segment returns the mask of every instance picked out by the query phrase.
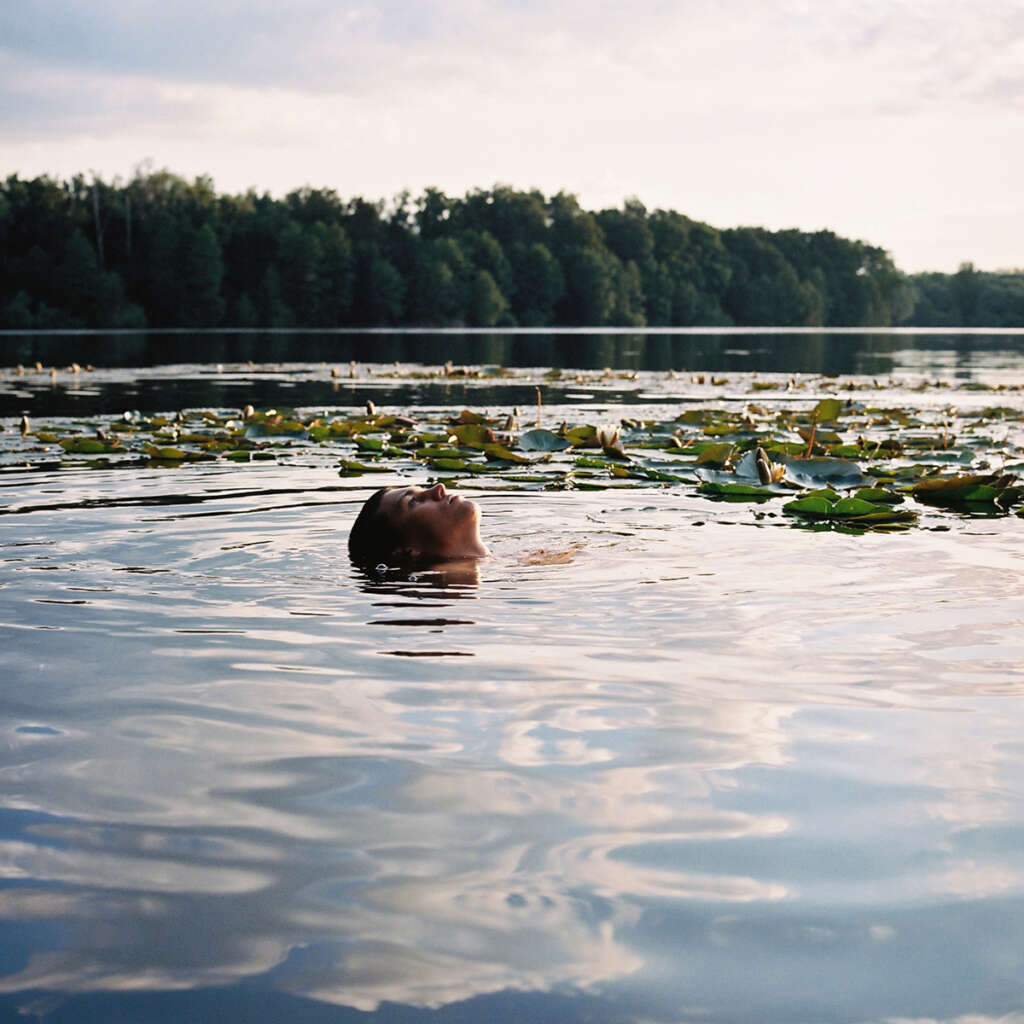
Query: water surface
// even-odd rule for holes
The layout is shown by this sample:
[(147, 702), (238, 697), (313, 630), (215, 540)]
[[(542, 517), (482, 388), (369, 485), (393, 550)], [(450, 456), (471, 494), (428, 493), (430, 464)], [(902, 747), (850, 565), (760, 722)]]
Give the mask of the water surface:
[[(354, 571), (344, 554), (347, 526), (372, 487), (399, 479), (341, 479), (326, 457), (263, 465), (194, 464), (174, 469), (21, 469), (9, 460), (0, 478), (0, 630), (3, 672), (0, 837), (0, 1014), (13, 1021), (297, 1020), (764, 1021), (1003, 1020), (1024, 1010), (1024, 701), (1023, 520), (922, 511), (921, 527), (908, 533), (851, 535), (793, 529), (772, 507), (714, 504), (686, 487), (553, 493), (479, 492), (485, 533), (495, 553), (475, 578), (370, 579)], [(707, 402), (707, 384), (642, 376), (575, 399), (569, 382), (551, 396), (550, 421)], [(438, 388), (472, 388), (475, 405), (512, 406), (527, 383), (425, 381), (399, 385), (456, 412), (469, 392), (444, 400)], [(994, 402), (951, 373), (945, 355), (892, 372), (943, 378), (938, 402)], [(365, 376), (334, 391), (334, 408), (397, 395)], [(304, 380), (335, 386), (321, 368), (290, 373), (295, 406), (314, 406)], [(89, 401), (114, 403), (141, 373), (101, 379)], [(1008, 380), (1016, 371), (999, 356), (973, 367), (969, 381)], [(177, 409), (155, 391), (145, 397), (150, 411)], [(1021, 410), (1021, 391), (1004, 391), (997, 402)], [(238, 369), (232, 378), (258, 389), (262, 377)], [(209, 367), (181, 375), (201, 382), (216, 373)]]

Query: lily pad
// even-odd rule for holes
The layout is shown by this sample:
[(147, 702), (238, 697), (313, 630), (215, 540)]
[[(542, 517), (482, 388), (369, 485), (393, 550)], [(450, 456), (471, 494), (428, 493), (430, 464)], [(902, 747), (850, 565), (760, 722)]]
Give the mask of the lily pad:
[(846, 497), (839, 500), (832, 506), (832, 514), (836, 516), (863, 516), (887, 510), (880, 509), (878, 505), (855, 497)]
[[(356, 461), (343, 459), (340, 463), (340, 474), (344, 476), (361, 475), (365, 473), (370, 473), (391, 472), (391, 467), (385, 465), (365, 464)], [(260, 453), (256, 453), (258, 458)]]
[(854, 496), (859, 499), (878, 504), (888, 504), (893, 505), (900, 504), (904, 500), (903, 496), (882, 488), (872, 487), (866, 487), (858, 490)]
[(715, 497), (722, 497), (732, 499), (763, 501), (780, 495), (777, 492), (761, 486), (741, 483), (717, 483), (710, 481), (704, 481), (697, 487), (700, 493)]
[(496, 471), (492, 467), (474, 463), (462, 459), (441, 458), (428, 460), (428, 465), (434, 468), (450, 472), (481, 474), (490, 474)]
[(783, 507), (784, 511), (814, 518), (827, 518), (832, 514), (833, 504), (825, 498), (817, 496), (813, 497), (805, 497), (786, 503)]
[(146, 453), (152, 459), (165, 462), (182, 461), (188, 457), (186, 452), (182, 449), (177, 447), (167, 446), (160, 447), (153, 445), (148, 445), (144, 448)]
[(992, 474), (986, 475), (966, 474), (945, 478), (924, 480), (914, 485), (911, 490), (914, 497), (931, 504), (953, 506), (971, 504), (998, 504), (1005, 507), (1020, 500), (1022, 489), (1011, 474)]
[(522, 451), (542, 451), (551, 452), (564, 450), (571, 445), (551, 431), (544, 428), (534, 428), (521, 434), (519, 441), (519, 446)]
[(59, 445), (69, 454), (80, 454), (91, 455), (108, 453), (116, 449), (116, 445), (106, 443), (96, 438), (76, 437), (60, 439)]
[(696, 459), (696, 465), (722, 468), (727, 464), (736, 446), (726, 443), (718, 443), (704, 447)]
[(483, 450), (488, 461), (500, 461), (518, 464), (530, 464), (531, 460), (501, 444), (487, 445)]
[(825, 457), (805, 459), (779, 456), (779, 460), (786, 464), (785, 478), (803, 486), (812, 487), (820, 487), (825, 484), (845, 489), (864, 486), (870, 482), (855, 461)]
[(476, 448), (483, 448), (488, 445), (493, 445), (496, 441), (494, 434), (491, 430), (477, 423), (467, 423), (459, 426), (452, 427), (450, 433), (456, 437), (461, 445)]
[(817, 423), (835, 421), (840, 415), (843, 408), (843, 404), (840, 400), (833, 398), (826, 398), (821, 400), (817, 403), (812, 411), (811, 416), (812, 420)]

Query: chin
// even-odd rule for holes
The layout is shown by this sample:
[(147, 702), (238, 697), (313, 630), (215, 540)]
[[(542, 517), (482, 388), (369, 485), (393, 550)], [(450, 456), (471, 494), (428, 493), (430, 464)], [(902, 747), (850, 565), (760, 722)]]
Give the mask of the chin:
[(459, 520), (465, 517), (472, 517), (475, 521), (479, 521), (480, 512), (479, 507), (473, 500), (456, 496), (456, 500), (450, 505), (452, 511)]

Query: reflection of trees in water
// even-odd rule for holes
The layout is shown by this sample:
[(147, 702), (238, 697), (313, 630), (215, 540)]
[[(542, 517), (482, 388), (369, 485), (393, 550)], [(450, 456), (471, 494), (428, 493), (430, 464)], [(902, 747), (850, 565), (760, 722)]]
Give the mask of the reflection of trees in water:
[(909, 360), (912, 369), (943, 368), (951, 362), (939, 354), (953, 352), (955, 365), (968, 369), (980, 353), (1019, 349), (1020, 339), (990, 335), (802, 334), (731, 333), (725, 334), (569, 333), (512, 334), (500, 332), (476, 334), (461, 332), (312, 334), (307, 332), (228, 333), (212, 331), (178, 335), (136, 333), (117, 335), (15, 335), (2, 339), (3, 362), (62, 366), (75, 362), (105, 367), (147, 366), (182, 363), (208, 363), (375, 362), (503, 366), (710, 372), (889, 373), (901, 369), (898, 352), (910, 351), (933, 357)]

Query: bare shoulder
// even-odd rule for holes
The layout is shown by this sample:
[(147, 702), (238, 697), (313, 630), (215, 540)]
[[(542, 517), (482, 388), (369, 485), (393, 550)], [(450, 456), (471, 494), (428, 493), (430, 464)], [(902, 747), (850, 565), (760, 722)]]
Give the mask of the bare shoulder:
[(551, 548), (541, 548), (521, 555), (516, 559), (516, 563), (522, 565), (547, 565), (568, 564), (575, 560), (578, 553), (586, 546), (581, 543), (573, 543), (573, 544)]

